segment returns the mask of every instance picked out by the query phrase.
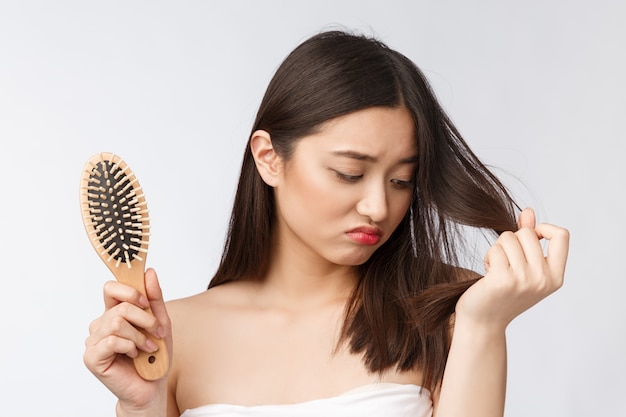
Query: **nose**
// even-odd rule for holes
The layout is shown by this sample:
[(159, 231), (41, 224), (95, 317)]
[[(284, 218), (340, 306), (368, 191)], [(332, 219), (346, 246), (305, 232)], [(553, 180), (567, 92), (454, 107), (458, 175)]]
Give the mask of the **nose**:
[(365, 193), (357, 204), (356, 209), (359, 214), (363, 216), (368, 217), (374, 222), (381, 222), (387, 217), (388, 211), (388, 207), (387, 196), (384, 184), (377, 185), (374, 185), (364, 190)]

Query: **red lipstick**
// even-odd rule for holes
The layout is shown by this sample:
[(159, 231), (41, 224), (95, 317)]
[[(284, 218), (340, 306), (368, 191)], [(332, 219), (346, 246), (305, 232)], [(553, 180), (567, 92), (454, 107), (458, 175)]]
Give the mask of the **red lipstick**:
[(383, 232), (379, 228), (367, 226), (363, 226), (351, 230), (346, 233), (349, 238), (355, 242), (361, 244), (366, 245), (373, 246), (379, 243), (381, 239)]

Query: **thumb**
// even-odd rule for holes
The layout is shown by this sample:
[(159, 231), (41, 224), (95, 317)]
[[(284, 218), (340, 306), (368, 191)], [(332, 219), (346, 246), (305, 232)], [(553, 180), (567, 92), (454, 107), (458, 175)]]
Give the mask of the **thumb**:
[(518, 229), (525, 228), (523, 227), (534, 229), (536, 225), (536, 218), (534, 210), (531, 208), (525, 208), (520, 214), (518, 220)]
[(170, 320), (166, 308), (158, 278), (155, 270), (149, 267), (145, 272), (144, 277), (147, 297), (150, 303), (150, 308), (153, 314), (159, 322), (164, 331), (164, 333), (158, 336), (163, 337), (170, 331)]
[(156, 301), (163, 300), (162, 292), (160, 286), (156, 272), (153, 268), (148, 268), (144, 274), (145, 284), (147, 296), (150, 301)]
[[(162, 377), (169, 371), (170, 362), (170, 357), (173, 345), (172, 340), (172, 327), (155, 270), (149, 267), (144, 274), (144, 278), (147, 297), (150, 303), (150, 310), (158, 322), (156, 335), (159, 339), (155, 340), (158, 350), (151, 354), (146, 363), (142, 365), (146, 372), (145, 377), (140, 371), (140, 375), (149, 380), (167, 380)], [(138, 366), (137, 371), (141, 370)]]

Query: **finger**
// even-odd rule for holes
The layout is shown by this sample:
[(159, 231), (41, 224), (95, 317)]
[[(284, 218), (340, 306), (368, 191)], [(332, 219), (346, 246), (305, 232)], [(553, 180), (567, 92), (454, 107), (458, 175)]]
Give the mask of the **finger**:
[(499, 243), (496, 243), (490, 247), (485, 256), (485, 260), (484, 260), (486, 271), (487, 272), (492, 269), (508, 269), (510, 266), (509, 261), (503, 248)]
[(111, 335), (126, 339), (131, 341), (139, 348), (149, 353), (153, 352), (157, 350), (157, 345), (148, 337), (134, 326), (120, 316), (118, 316), (109, 322), (109, 328), (104, 331), (108, 338)]
[(527, 262), (524, 252), (518, 239), (517, 235), (512, 232), (503, 232), (496, 242), (502, 247), (512, 269), (519, 271), (523, 271), (525, 269)]
[(159, 327), (154, 334), (162, 339), (170, 330), (170, 320), (166, 308), (158, 278), (155, 270), (151, 268), (147, 268), (145, 275), (145, 280), (146, 292), (150, 303), (150, 307), (159, 324)]
[(535, 229), (539, 237), (549, 240), (546, 259), (552, 273), (562, 278), (564, 274), (566, 261), (568, 256), (570, 235), (568, 230), (549, 224), (539, 224)]
[(518, 218), (518, 230), (526, 227), (533, 229), (535, 228), (536, 220), (535, 211), (531, 208), (525, 208), (520, 214)]
[(130, 343), (137, 349), (150, 353), (157, 351), (158, 347), (157, 343), (146, 336), (135, 328), (126, 323), (127, 324), (114, 329), (111, 333), (106, 334), (106, 332), (102, 338), (99, 334), (90, 335), (85, 342), (86, 347), (92, 347), (98, 345), (104, 340), (113, 337), (126, 340)]
[(127, 339), (112, 335), (88, 348), (84, 356), (84, 360), (88, 368), (92, 370), (96, 370), (101, 367), (108, 368), (111, 363), (115, 360), (115, 356), (119, 354), (126, 355), (131, 358), (135, 358), (138, 354), (138, 350), (135, 343)]
[(146, 308), (150, 306), (149, 301), (141, 292), (134, 288), (116, 281), (109, 281), (105, 283), (103, 290), (104, 296), (105, 309), (109, 309), (123, 302), (127, 302), (138, 306), (142, 308)]
[(515, 234), (522, 249), (526, 262), (532, 266), (537, 266), (543, 264), (545, 261), (544, 253), (541, 244), (540, 240), (536, 231), (527, 227), (524, 227), (517, 231)]
[(139, 346), (145, 346), (146, 342), (146, 337), (137, 329), (141, 328), (152, 334), (156, 333), (159, 326), (158, 320), (151, 314), (145, 310), (132, 304), (124, 302), (108, 310), (90, 326), (90, 333), (96, 341), (107, 337), (108, 335), (113, 334), (131, 339)]

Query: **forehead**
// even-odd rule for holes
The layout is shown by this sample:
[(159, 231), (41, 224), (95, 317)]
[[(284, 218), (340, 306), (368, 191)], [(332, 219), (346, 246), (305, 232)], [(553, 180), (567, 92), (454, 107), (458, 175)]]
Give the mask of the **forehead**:
[(417, 147), (415, 139), (415, 129), (413, 120), (409, 111), (403, 107), (392, 108), (384, 107), (373, 107), (357, 111), (334, 119), (323, 125), (319, 132), (301, 139), (297, 147), (308, 152), (318, 152), (336, 154), (347, 151), (351, 151), (371, 156), (377, 159), (403, 159), (417, 155)]

